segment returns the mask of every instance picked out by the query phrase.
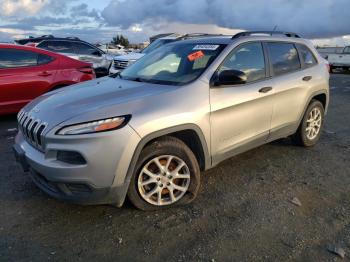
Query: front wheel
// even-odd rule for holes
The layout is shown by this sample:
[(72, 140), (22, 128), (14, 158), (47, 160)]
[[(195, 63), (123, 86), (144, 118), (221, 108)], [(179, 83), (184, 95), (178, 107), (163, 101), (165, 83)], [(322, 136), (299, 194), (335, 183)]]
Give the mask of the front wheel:
[(312, 100), (309, 105), (305, 113), (301, 123), (297, 131), (293, 136), (294, 142), (298, 145), (309, 147), (314, 146), (318, 141), (320, 137), (323, 126), (324, 118), (324, 108), (321, 102), (316, 100)]
[(156, 210), (176, 205), (185, 204), (189, 203), (196, 197), (200, 183), (200, 170), (195, 156), (185, 143), (178, 139), (171, 137), (165, 137), (156, 141), (145, 147), (142, 151), (134, 173), (132, 177), (128, 192), (128, 199), (138, 208), (145, 211)]

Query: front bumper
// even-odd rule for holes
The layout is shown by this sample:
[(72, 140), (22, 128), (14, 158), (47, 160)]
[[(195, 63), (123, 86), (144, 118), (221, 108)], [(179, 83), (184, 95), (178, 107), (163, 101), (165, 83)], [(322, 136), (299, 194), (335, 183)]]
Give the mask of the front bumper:
[[(16, 142), (13, 148), (16, 158), (21, 164), (25, 171), (29, 171), (33, 180), (37, 186), (52, 197), (65, 201), (81, 204), (113, 204), (119, 206), (123, 204), (127, 190), (128, 184), (125, 179), (133, 153), (140, 139), (130, 126), (127, 125), (121, 129), (113, 131), (95, 134), (74, 136), (64, 136), (48, 135), (45, 139), (45, 151), (41, 152), (28, 143), (20, 132), (16, 137)], [(63, 162), (57, 158), (58, 152), (62, 151), (69, 152), (76, 152), (82, 155), (85, 160), (84, 164), (74, 164)]]

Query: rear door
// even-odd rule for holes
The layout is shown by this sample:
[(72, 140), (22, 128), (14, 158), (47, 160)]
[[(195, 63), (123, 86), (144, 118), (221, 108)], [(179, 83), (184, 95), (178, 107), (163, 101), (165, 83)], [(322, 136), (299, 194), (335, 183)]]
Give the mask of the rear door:
[(246, 84), (215, 87), (211, 87), (210, 92), (211, 114), (210, 118), (211, 122), (211, 145), (213, 165), (231, 156), (262, 144), (267, 140), (269, 134), (273, 103), (273, 82), (268, 76), (268, 66), (263, 46), (261, 42), (249, 42), (241, 45), (235, 48), (228, 56), (218, 70), (219, 73), (224, 70), (237, 70), (242, 72), (247, 76), (247, 80)]
[(44, 93), (50, 89), (55, 76), (56, 70), (52, 63), (54, 59), (49, 56), (26, 50), (12, 49), (10, 48), (0, 49), (0, 113), (13, 112), (19, 111), (23, 106), (36, 97)]
[(40, 48), (57, 53), (59, 53), (70, 57), (75, 59), (79, 59), (78, 55), (76, 54), (73, 46), (71, 41), (61, 40), (45, 40), (38, 44), (37, 47)]
[(304, 109), (308, 93), (308, 86), (312, 84), (314, 75), (312, 71), (305, 71), (302, 66), (302, 62), (295, 44), (286, 42), (268, 42), (266, 44), (271, 64), (271, 72), (273, 76), (274, 84), (274, 91), (273, 112), (271, 124), (271, 134), (270, 139), (273, 140), (293, 133), (298, 125), (301, 114)]

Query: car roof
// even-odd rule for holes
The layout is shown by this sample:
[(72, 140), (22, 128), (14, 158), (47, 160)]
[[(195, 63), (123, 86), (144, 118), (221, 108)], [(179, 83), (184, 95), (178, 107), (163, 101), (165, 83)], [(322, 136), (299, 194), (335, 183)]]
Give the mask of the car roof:
[(183, 34), (174, 33), (163, 37), (158, 38), (154, 41), (161, 39), (159, 40), (182, 40), (199, 38), (210, 37), (221, 36), (225, 36), (221, 34), (197, 33), (193, 33)]
[(43, 41), (41, 40), (54, 39), (74, 39), (79, 40), (79, 38), (75, 37), (65, 37), (67, 38), (61, 37), (56, 37), (52, 35), (42, 35), (44, 36), (32, 37), (20, 39), (16, 39), (15, 42), (23, 45), (27, 43), (33, 42), (36, 43)]
[(105, 52), (98, 47), (86, 41), (80, 39), (72, 38), (47, 38), (37, 43), (37, 45), (41, 45), (40, 44), (48, 41), (52, 42), (57, 41), (64, 41), (74, 43), (81, 43), (86, 44), (92, 47), (97, 49), (102, 52), (105, 53)]
[(68, 38), (46, 38), (36, 44), (41, 44), (39, 43), (50, 41), (50, 42), (57, 41), (64, 41), (69, 42), (84, 43), (90, 45), (94, 46), (88, 42), (85, 41), (80, 39)]
[(213, 37), (202, 37), (192, 38), (181, 41), (182, 43), (186, 43), (203, 44), (227, 44), (225, 45), (232, 43), (232, 37), (230, 36), (219, 36), (221, 37), (215, 36), (211, 36)]
[(27, 46), (23, 45), (11, 44), (1, 44), (0, 42), (0, 51), (1, 49), (12, 48), (10, 49), (24, 50), (31, 51), (37, 53), (47, 55), (53, 57), (57, 59), (61, 59), (74, 61), (74, 62), (83, 64), (88, 65), (92, 64), (91, 63), (82, 61), (75, 59), (69, 57), (61, 54), (50, 51), (43, 49), (35, 47)]
[(221, 44), (228, 45), (234, 43), (238, 41), (242, 42), (255, 41), (277, 41), (286, 42), (301, 43), (306, 44), (310, 46), (310, 41), (302, 38), (298, 35), (294, 33), (290, 33), (276, 32), (275, 35), (272, 31), (271, 35), (263, 35), (265, 34), (269, 34), (262, 30), (262, 33), (257, 32), (253, 32), (250, 35), (248, 31), (246, 34), (240, 33), (232, 36), (228, 35), (219, 35), (191, 37), (191, 38), (181, 41), (186, 43), (203, 44)]
[(46, 51), (35, 47), (33, 47), (24, 45), (10, 44), (0, 44), (0, 48), (9, 48), (23, 50), (38, 51), (39, 49), (40, 53), (42, 51)]
[(23, 45), (11, 44), (0, 44), (0, 49), (10, 48), (12, 49), (23, 50), (32, 51), (38, 53), (45, 54), (49, 55), (53, 57), (66, 57), (66, 56), (53, 52), (46, 50), (40, 48)]

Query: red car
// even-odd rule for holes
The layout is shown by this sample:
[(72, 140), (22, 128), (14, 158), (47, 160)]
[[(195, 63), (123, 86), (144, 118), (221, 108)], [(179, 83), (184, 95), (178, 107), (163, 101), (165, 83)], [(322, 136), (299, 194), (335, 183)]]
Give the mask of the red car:
[(0, 44), (0, 115), (15, 113), (19, 111), (22, 107), (35, 98), (46, 92), (65, 86), (93, 79), (96, 77), (91, 64), (73, 59), (59, 54), (37, 48), (25, 46), (20, 46), (9, 44)]

